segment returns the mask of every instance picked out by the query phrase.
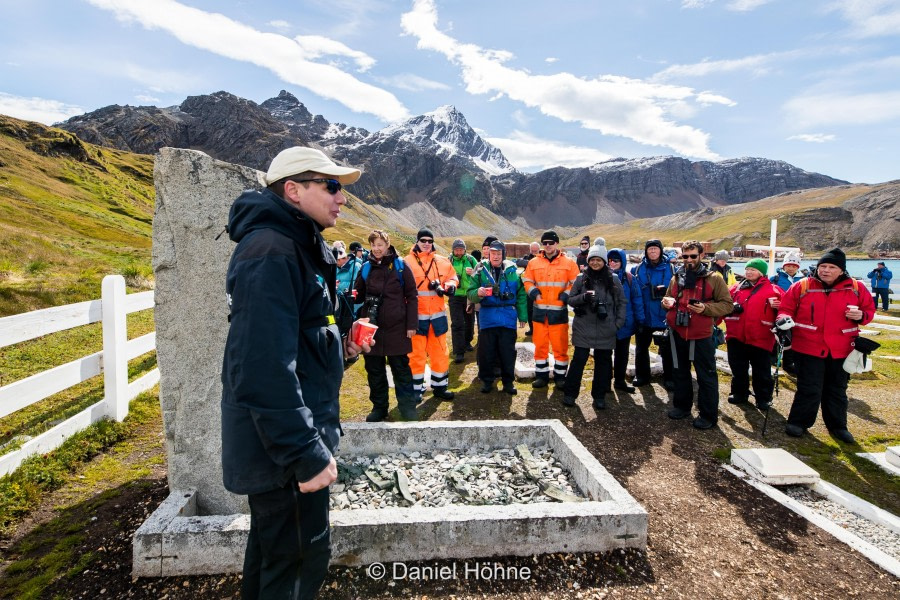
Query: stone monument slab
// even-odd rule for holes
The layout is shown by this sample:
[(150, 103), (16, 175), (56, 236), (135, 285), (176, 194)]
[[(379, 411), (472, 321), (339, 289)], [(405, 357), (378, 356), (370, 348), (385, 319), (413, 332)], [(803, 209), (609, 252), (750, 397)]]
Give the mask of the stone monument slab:
[(819, 474), (810, 467), (783, 449), (777, 448), (769, 448), (765, 449), (732, 449), (731, 454), (731, 463), (759, 481), (772, 485), (816, 484), (819, 480)]

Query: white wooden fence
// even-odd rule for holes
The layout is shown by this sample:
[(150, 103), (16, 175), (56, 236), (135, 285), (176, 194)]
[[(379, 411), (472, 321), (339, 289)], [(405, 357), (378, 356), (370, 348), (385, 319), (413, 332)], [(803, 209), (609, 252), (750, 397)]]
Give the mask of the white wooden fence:
[(109, 418), (121, 421), (128, 415), (130, 399), (156, 385), (160, 377), (158, 368), (129, 383), (127, 361), (155, 349), (155, 332), (131, 340), (127, 339), (126, 314), (154, 307), (154, 291), (126, 295), (125, 280), (119, 274), (103, 278), (100, 299), (0, 318), (0, 348), (71, 328), (102, 321), (103, 350), (0, 388), (0, 418), (5, 416), (102, 373), (104, 377), (104, 398), (49, 430), (27, 441), (17, 450), (0, 456), (0, 476), (13, 472), (29, 456), (54, 450), (68, 437), (100, 419)]

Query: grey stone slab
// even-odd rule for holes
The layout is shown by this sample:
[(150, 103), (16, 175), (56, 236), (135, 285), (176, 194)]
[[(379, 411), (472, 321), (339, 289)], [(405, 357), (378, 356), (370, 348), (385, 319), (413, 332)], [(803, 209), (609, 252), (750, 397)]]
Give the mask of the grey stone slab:
[(731, 463), (759, 481), (772, 485), (815, 484), (819, 481), (819, 474), (807, 465), (783, 449), (777, 448), (765, 449), (732, 449), (731, 454)]
[[(341, 455), (377, 455), (398, 450), (428, 452), (440, 449), (511, 448), (520, 443), (534, 447), (549, 446), (560, 463), (569, 471), (580, 493), (588, 498), (587, 502), (471, 506), (455, 505), (438, 508), (419, 507), (331, 511), (333, 564), (356, 565), (381, 562), (539, 554), (554, 552), (603, 552), (618, 548), (646, 548), (648, 514), (579, 441), (558, 420), (411, 423), (346, 423)], [(135, 576), (159, 576), (240, 572), (250, 519), (244, 514), (203, 516), (196, 513), (198, 492), (174, 492), (135, 534), (134, 567)]]
[(888, 463), (900, 469), (900, 446), (893, 446), (891, 447), (887, 447), (885, 451), (885, 458)]

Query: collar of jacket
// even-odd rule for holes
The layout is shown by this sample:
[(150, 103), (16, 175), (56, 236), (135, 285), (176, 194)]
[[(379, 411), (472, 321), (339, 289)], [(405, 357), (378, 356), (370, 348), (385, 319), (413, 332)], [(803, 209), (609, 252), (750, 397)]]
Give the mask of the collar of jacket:
[(375, 258), (371, 251), (367, 260), (375, 265), (386, 264), (394, 261), (392, 260), (397, 257), (396, 251), (393, 245), (390, 245), (388, 249), (384, 255), (379, 259)]

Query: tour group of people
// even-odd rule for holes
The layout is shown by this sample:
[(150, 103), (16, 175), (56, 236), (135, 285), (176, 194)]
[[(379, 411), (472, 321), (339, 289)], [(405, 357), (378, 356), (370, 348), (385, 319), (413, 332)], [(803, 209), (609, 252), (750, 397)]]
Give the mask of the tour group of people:
[[(800, 437), (813, 425), (821, 405), (824, 423), (833, 437), (849, 444), (855, 440), (847, 429), (847, 375), (841, 364), (853, 348), (860, 327), (873, 319), (876, 309), (871, 293), (846, 273), (846, 257), (838, 247), (826, 252), (806, 277), (799, 275), (799, 256), (787, 254), (778, 272), (768, 275), (768, 264), (759, 258), (748, 261), (740, 278), (731, 269), (724, 251), (707, 264), (701, 242), (684, 242), (675, 261), (658, 239), (646, 240), (640, 262), (629, 269), (626, 252), (585, 236), (574, 260), (566, 254), (555, 231), (545, 231), (524, 259), (510, 260), (504, 242), (490, 235), (479, 250), (468, 252), (464, 240), (454, 240), (447, 256), (436, 251), (433, 230), (421, 228), (410, 251), (401, 257), (387, 232), (377, 229), (368, 234), (368, 249), (361, 242), (327, 244), (321, 232), (335, 224), (346, 201), (342, 188), (359, 180), (360, 170), (336, 164), (318, 149), (295, 147), (281, 151), (268, 166), (264, 190), (243, 192), (230, 209), (228, 232), (236, 245), (225, 280), (230, 322), (222, 369), (222, 464), (225, 489), (249, 497), (251, 521), (241, 590), (244, 598), (314, 598), (324, 578), (331, 553), (327, 487), (338, 479), (334, 454), (340, 437), (339, 392), (344, 369), (362, 355), (373, 405), (366, 421), (384, 421), (389, 411), (387, 367), (391, 369), (400, 416), (414, 421), (425, 389), (426, 364), (430, 367), (430, 386), (435, 399), (454, 400), (449, 384), (450, 366), (475, 351), (482, 394), (500, 391), (514, 396), (517, 329), (527, 327), (534, 343), (535, 389), (553, 384), (567, 407), (576, 405), (588, 359), (593, 354), (594, 370), (590, 391), (594, 409), (603, 410), (612, 388), (629, 394), (651, 382), (649, 347), (655, 345), (662, 360), (664, 387), (674, 395), (669, 418), (686, 419), (698, 405), (693, 427), (709, 430), (717, 424), (719, 399), (715, 349), (724, 341), (733, 374), (728, 402), (745, 405), (753, 396), (757, 409), (770, 408), (774, 385), (771, 369), (773, 352), (796, 377), (797, 387), (784, 432)], [(378, 327), (372, 344), (357, 344), (349, 334), (353, 322), (361, 318)], [(874, 289), (888, 288), (891, 276), (882, 263), (871, 275)], [(635, 377), (628, 383), (626, 370), (632, 336), (635, 348)], [(699, 384), (695, 400), (690, 369), (692, 364)]]

